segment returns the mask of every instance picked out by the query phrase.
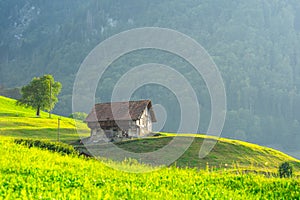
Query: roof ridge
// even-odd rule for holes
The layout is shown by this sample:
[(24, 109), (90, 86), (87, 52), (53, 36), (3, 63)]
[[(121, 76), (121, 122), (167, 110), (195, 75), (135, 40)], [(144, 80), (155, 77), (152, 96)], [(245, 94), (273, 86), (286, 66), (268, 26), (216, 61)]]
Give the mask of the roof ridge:
[(124, 101), (109, 102), (105, 102), (97, 103), (94, 105), (105, 104), (120, 103), (133, 102), (139, 102), (146, 101), (150, 102), (152, 101), (148, 99), (144, 99), (142, 100), (138, 100)]
[[(142, 115), (145, 109), (145, 108), (149, 108), (153, 106), (152, 105), (151, 100), (147, 100), (143, 99), (143, 100), (124, 101), (116, 102), (108, 102), (95, 104), (90, 114), (87, 116), (86, 121), (98, 121), (110, 119), (119, 120), (135, 120), (139, 119)], [(155, 116), (153, 112), (153, 110), (151, 110), (151, 116), (152, 114), (154, 120), (152, 121), (155, 121)], [(126, 108), (128, 105), (128, 111)]]

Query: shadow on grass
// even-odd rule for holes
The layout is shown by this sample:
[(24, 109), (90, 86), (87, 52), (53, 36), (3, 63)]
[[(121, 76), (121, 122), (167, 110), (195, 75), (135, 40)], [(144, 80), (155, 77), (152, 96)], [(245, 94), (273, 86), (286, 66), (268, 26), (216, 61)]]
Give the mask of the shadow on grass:
[(23, 113), (0, 113), (0, 117), (22, 117), (26, 115)]
[(43, 139), (47, 139), (53, 141), (55, 141), (60, 140), (60, 141), (69, 143), (77, 140), (80, 139), (80, 135), (82, 137), (88, 137), (89, 133), (79, 135), (76, 129), (70, 128), (61, 128), (58, 132), (58, 128), (40, 128), (38, 129), (10, 129), (3, 131), (0, 133), (1, 135), (13, 137), (18, 138), (22, 138)]
[[(278, 165), (282, 162), (290, 159), (286, 157), (273, 151), (266, 152), (262, 146), (261, 149), (253, 148), (239, 144), (234, 144), (222, 141), (218, 141), (213, 149), (208, 156), (202, 159), (199, 158), (199, 151), (204, 139), (202, 138), (195, 138), (192, 144), (176, 162), (171, 165), (178, 167), (185, 168), (185, 167), (205, 169), (208, 167), (211, 169), (234, 169), (243, 171), (244, 169), (249, 170), (269, 173), (277, 172)], [(139, 153), (152, 152), (164, 147), (166, 145), (171, 141), (173, 137), (163, 137), (159, 138), (150, 138), (131, 140), (115, 143), (118, 147), (131, 152)], [(105, 144), (103, 145), (92, 144), (88, 148), (99, 149), (106, 148)], [(295, 171), (300, 171), (300, 162), (294, 162)], [(83, 152), (87, 152), (86, 146), (78, 145), (79, 150)]]

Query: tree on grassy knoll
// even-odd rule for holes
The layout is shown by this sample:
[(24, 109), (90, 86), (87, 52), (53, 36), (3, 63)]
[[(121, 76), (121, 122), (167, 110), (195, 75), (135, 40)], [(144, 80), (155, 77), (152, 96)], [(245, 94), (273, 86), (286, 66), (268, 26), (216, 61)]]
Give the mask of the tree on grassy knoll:
[(31, 82), (27, 85), (22, 87), (21, 92), (22, 96), (20, 100), (17, 101), (18, 104), (32, 107), (36, 109), (36, 115), (40, 117), (40, 110), (44, 110), (51, 111), (56, 103), (58, 102), (58, 98), (57, 97), (61, 90), (62, 86), (60, 82), (56, 82), (53, 77), (52, 75), (45, 75), (41, 77), (37, 77), (33, 78)]

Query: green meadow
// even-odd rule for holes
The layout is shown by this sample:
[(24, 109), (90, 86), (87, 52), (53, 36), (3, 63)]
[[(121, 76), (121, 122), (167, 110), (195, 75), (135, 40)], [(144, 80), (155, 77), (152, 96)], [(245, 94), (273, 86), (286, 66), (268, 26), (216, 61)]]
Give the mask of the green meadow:
[[(87, 132), (80, 136), (85, 137), (89, 136), (89, 131), (85, 124), (79, 121), (54, 115), (50, 119), (47, 113), (43, 112), (40, 118), (35, 117), (35, 110), (15, 105), (15, 100), (0, 97), (0, 199), (300, 199), (299, 160), (296, 159), (276, 150), (245, 142), (220, 138), (209, 138), (218, 141), (212, 152), (204, 159), (198, 158), (198, 153), (203, 140), (206, 136), (202, 135), (162, 133), (159, 136), (118, 142), (116, 143), (119, 147), (132, 152), (149, 152), (154, 151), (168, 144), (176, 136), (183, 138), (188, 137), (195, 137), (194, 141), (184, 154), (175, 162), (169, 166), (154, 167), (140, 163), (133, 159), (127, 159), (121, 162), (117, 162), (102, 158), (89, 158), (82, 156), (72, 150), (72, 146), (63, 143), (51, 142), (57, 140), (57, 120), (61, 117), (61, 125), (60, 134), (61, 142), (72, 144), (81, 151), (88, 153), (85, 147), (78, 143), (79, 137), (76, 132), (76, 127)], [(294, 165), (294, 176), (290, 178), (278, 178), (277, 171), (279, 164), (287, 160)], [(21, 142), (16, 143), (22, 139), (29, 138), (39, 144), (38, 140), (45, 141), (48, 146), (54, 149), (46, 149), (43, 145), (30, 146)], [(90, 148), (107, 148), (106, 144), (91, 144)], [(61, 147), (62, 151), (56, 151), (55, 146)], [(129, 173), (124, 171), (134, 171), (138, 173)]]
[[(136, 162), (109, 163), (113, 168), (107, 167), (108, 161), (100, 161), (93, 159), (89, 159), (75, 155), (63, 155), (36, 148), (29, 148), (23, 145), (17, 145), (10, 139), (6, 139), (2, 137), (0, 141), (1, 148), (0, 149), (0, 199), (299, 199), (300, 195), (300, 180), (297, 178), (281, 179), (277, 177), (268, 177), (251, 173), (243, 174), (232, 173), (224, 170), (218, 172), (207, 170), (188, 169), (183, 169), (175, 167), (165, 167), (158, 169), (136, 163)], [(147, 169), (155, 170), (147, 173), (128, 173), (113, 169), (116, 168), (130, 168), (137, 171)]]
[[(225, 169), (225, 170), (239, 172), (250, 172), (271, 175), (276, 175), (280, 164), (285, 161), (293, 163), (295, 174), (300, 175), (300, 161), (279, 151), (269, 148), (241, 141), (222, 138), (209, 138), (218, 141), (212, 151), (203, 159), (199, 158), (199, 151), (203, 141), (208, 136), (197, 134), (183, 134), (161, 133), (161, 136), (157, 137), (152, 137), (119, 142), (114, 143), (120, 148), (131, 152), (140, 153), (153, 152), (169, 144), (175, 136), (176, 136), (183, 140), (187, 137), (193, 136), (194, 140), (189, 147), (171, 166), (183, 168), (189, 167), (190, 168), (208, 169), (217, 171)], [(78, 144), (74, 146), (89, 155), (89, 150), (93, 152), (102, 151), (113, 157), (117, 157), (118, 152), (115, 151), (115, 148), (110, 145), (99, 143), (101, 144), (96, 144), (82, 145)]]
[[(60, 119), (60, 123), (59, 136), (60, 140), (64, 142), (69, 143), (73, 142), (77, 140), (81, 137), (85, 137), (89, 135), (89, 130), (85, 123), (70, 118), (58, 116), (54, 114), (51, 114), (51, 118), (49, 118), (49, 114), (45, 112), (41, 112), (41, 117), (35, 117), (35, 110), (30, 108), (26, 108), (22, 106), (16, 105), (16, 100), (11, 99), (0, 96), (0, 134), (4, 136), (14, 137), (29, 138), (43, 139), (56, 140), (58, 139), (58, 119)], [(80, 130), (81, 135), (77, 134), (77, 130)]]

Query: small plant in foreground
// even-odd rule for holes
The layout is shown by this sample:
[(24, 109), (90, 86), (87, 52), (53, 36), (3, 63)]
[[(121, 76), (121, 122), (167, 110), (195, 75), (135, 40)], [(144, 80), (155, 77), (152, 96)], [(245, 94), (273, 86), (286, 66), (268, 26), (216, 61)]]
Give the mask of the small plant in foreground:
[(292, 165), (289, 162), (286, 162), (282, 163), (279, 167), (279, 174), (280, 178), (288, 178), (292, 177), (292, 173), (293, 169)]

